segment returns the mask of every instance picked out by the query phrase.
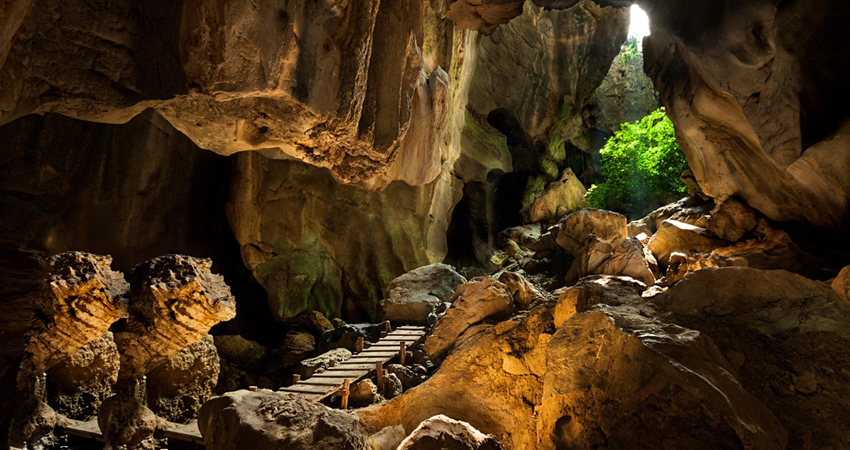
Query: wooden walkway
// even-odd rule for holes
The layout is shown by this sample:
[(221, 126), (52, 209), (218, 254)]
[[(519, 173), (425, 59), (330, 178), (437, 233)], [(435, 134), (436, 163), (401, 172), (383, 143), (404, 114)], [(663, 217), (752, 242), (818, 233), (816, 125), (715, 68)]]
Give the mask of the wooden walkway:
[(283, 392), (297, 394), (311, 401), (319, 401), (342, 390), (346, 382), (353, 382), (368, 375), (376, 370), (378, 363), (385, 364), (400, 354), (402, 348), (409, 348), (425, 335), (425, 327), (417, 326), (401, 326), (353, 357), (307, 379), (298, 381), (291, 386), (279, 390)]
[[(197, 421), (192, 421), (187, 424), (181, 424), (169, 422), (169, 428), (164, 431), (164, 436), (170, 439), (196, 443), (200, 445), (204, 445), (203, 439), (198, 428)], [(68, 435), (104, 442), (103, 436), (96, 419), (88, 421), (76, 421), (63, 427)]]

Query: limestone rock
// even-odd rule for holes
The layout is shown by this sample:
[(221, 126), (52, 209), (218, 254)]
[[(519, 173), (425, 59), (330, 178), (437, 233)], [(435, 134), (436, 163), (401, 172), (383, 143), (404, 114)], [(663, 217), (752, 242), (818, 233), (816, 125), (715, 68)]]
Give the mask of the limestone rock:
[(660, 297), (668, 306), (677, 322), (713, 336), (718, 347), (724, 354), (741, 355), (736, 371), (743, 385), (771, 409), (788, 432), (790, 448), (840, 448), (850, 437), (847, 429), (831, 419), (850, 414), (847, 399), (850, 395), (845, 367), (850, 363), (850, 352), (847, 344), (850, 339), (850, 305), (823, 283), (781, 270), (766, 271), (740, 267), (705, 269), (690, 274)]
[(614, 248), (609, 258), (605, 261), (594, 271), (596, 274), (619, 275), (631, 277), (641, 281), (647, 285), (651, 285), (655, 283), (656, 277), (651, 268), (651, 263), (647, 260), (647, 256), (652, 259), (652, 263), (656, 262), (651, 254), (647, 255), (644, 247), (636, 238), (627, 238)]
[(380, 321), (387, 320), (400, 323), (419, 325), (428, 325), (428, 316), (434, 313), (437, 305), (448, 300), (456, 287), (466, 282), (466, 279), (456, 272), (451, 266), (444, 264), (433, 264), (415, 269), (395, 279), (388, 285), (386, 298), (378, 302), (378, 317)]
[(568, 168), (563, 172), (558, 180), (550, 184), (521, 211), (525, 223), (553, 222), (565, 215), (580, 209), (584, 206), (584, 196), (588, 190), (575, 175), (572, 170)]
[(405, 366), (398, 364), (389, 364), (385, 367), (389, 374), (392, 374), (400, 380), (404, 391), (420, 384), (427, 378), (427, 369), (421, 365)]
[(321, 336), (324, 332), (329, 331), (334, 329), (333, 323), (329, 320), (319, 311), (311, 310), (296, 316), (291, 322), (307, 329), (315, 336)]
[(715, 207), (707, 224), (706, 228), (717, 236), (728, 241), (736, 242), (742, 238), (744, 234), (756, 227), (757, 223), (755, 212), (753, 210), (734, 198), (730, 198)]
[(839, 273), (837, 277), (832, 281), (831, 286), (834, 291), (839, 294), (839, 296), (845, 300), (845, 301), (850, 302), (850, 266), (845, 266)]
[(383, 401), (383, 397), (378, 392), (377, 386), (369, 379), (364, 379), (352, 385), (349, 398), (349, 405), (354, 408), (362, 407), (374, 404)]
[(404, 390), (404, 387), (401, 381), (397, 375), (393, 373), (388, 373), (383, 380), (383, 396), (389, 399), (395, 398), (399, 395), (401, 395)]
[(403, 426), (397, 425), (398, 426), (387, 427), (370, 436), (367, 441), (367, 448), (371, 450), (397, 450), (398, 446), (406, 438), (406, 433)]
[(585, 276), (597, 273), (600, 267), (604, 264), (611, 258), (613, 250), (613, 246), (608, 242), (594, 235), (589, 235), (585, 241), (584, 246), (573, 262), (566, 276), (566, 282), (573, 282)]
[[(705, 194), (721, 202), (733, 196), (773, 220), (807, 222), (822, 228), (846, 229), (850, 216), (847, 205), (850, 188), (850, 173), (847, 169), (848, 115), (843, 106), (850, 93), (846, 85), (829, 73), (845, 70), (847, 64), (839, 57), (848, 51), (848, 44), (822, 45), (820, 40), (826, 35), (837, 36), (843, 32), (844, 23), (821, 9), (834, 7), (832, 2), (778, 5), (757, 1), (728, 4), (705, 4), (698, 12), (677, 10), (669, 0), (657, 0), (644, 4), (653, 20), (653, 34), (644, 42), (645, 66), (676, 129), (683, 149), (696, 179)], [(822, 61), (842, 60), (842, 64), (827, 72), (797, 69)], [(760, 32), (748, 35), (754, 24)]]
[(493, 436), (487, 435), (477, 430), (468, 423), (452, 419), (443, 415), (437, 415), (424, 421), (407, 437), (399, 445), (398, 450), (425, 450), (437, 448), (448, 450), (498, 450), (502, 448)]
[(119, 384), (141, 376), (172, 358), (184, 348), (199, 340), (206, 335), (211, 327), (219, 322), (229, 320), (235, 316), (235, 301), (228, 287), (221, 276), (210, 272), (212, 261), (180, 255), (168, 255), (148, 261), (133, 269), (139, 283), (134, 288), (130, 316), (123, 331), (114, 335), (121, 357), (121, 368), (119, 374)]
[(356, 343), (359, 337), (364, 338), (364, 341), (369, 341), (374, 342), (380, 339), (380, 334), (384, 329), (384, 324), (347, 324), (324, 333), (319, 339), (318, 345), (318, 349), (325, 352), (338, 348), (345, 348), (352, 352), (356, 350)]
[(558, 244), (569, 253), (575, 256), (580, 255), (586, 243), (588, 236), (593, 235), (613, 246), (618, 245), (620, 241), (628, 237), (627, 220), (625, 216), (614, 212), (594, 209), (584, 209), (567, 216), (560, 221), (560, 228), (557, 238)]
[[(573, 446), (588, 448), (618, 444), (646, 448), (662, 448), (671, 445), (702, 449), (737, 448), (782, 449), (786, 444), (786, 431), (772, 413), (754, 396), (746, 391), (732, 373), (732, 369), (709, 337), (689, 329), (638, 313), (627, 305), (611, 307), (601, 305), (595, 310), (574, 316), (560, 327), (549, 342), (537, 430), (544, 443), (538, 448), (551, 449)], [(664, 409), (663, 419), (655, 414), (656, 409)]]
[(444, 315), (438, 318), (425, 342), (425, 352), (433, 359), (442, 359), (448, 351), (459, 343), (458, 338), (470, 327), (486, 319), (500, 319), (510, 314), (514, 308), (514, 301), (506, 286), (500, 282), (490, 277), (477, 277), (458, 287), (453, 296), (451, 305)]
[(747, 266), (748, 264), (746, 259), (738, 257), (726, 257), (713, 253), (707, 254), (695, 252), (687, 254), (678, 252), (674, 252), (670, 255), (665, 277), (667, 285), (672, 285), (681, 280), (691, 273), (706, 268), (716, 268), (732, 266)]
[(277, 350), (276, 355), (277, 362), (285, 367), (290, 367), (295, 365), (303, 359), (310, 356), (316, 349), (316, 341), (312, 334), (306, 332), (294, 331), (290, 331), (285, 337), (283, 341)]
[(505, 271), (499, 275), (498, 280), (506, 286), (507, 290), (511, 295), (514, 301), (516, 308), (520, 310), (526, 310), (536, 303), (545, 300), (546, 297), (530, 283), (520, 273)]
[(298, 396), (268, 391), (251, 392), (242, 390), (228, 393), (207, 402), (201, 409), (198, 424), (207, 448), (211, 450), (228, 450), (236, 448), (248, 448), (260, 450), (270, 450), (283, 448), (297, 450), (360, 450), (364, 448), (366, 439), (354, 416), (343, 411), (329, 408), (320, 403), (307, 401)]
[(147, 406), (158, 416), (172, 422), (185, 423), (196, 418), (202, 404), (212, 397), (214, 388), (218, 382), (220, 370), (220, 360), (211, 335), (207, 335), (200, 340), (186, 347), (169, 360), (147, 374)]
[(122, 392), (107, 399), (102, 403), (98, 413), (97, 422), (108, 447), (115, 448), (120, 446), (132, 450), (152, 450), (157, 448), (153, 435), (159, 422), (155, 414), (144, 405), (144, 401), (137, 398), (137, 394), (143, 395), (143, 388), (140, 392), (132, 393)]
[[(626, 304), (633, 304), (646, 288), (644, 284), (632, 278), (606, 275), (598, 275), (584, 278), (575, 285), (565, 289), (559, 293), (553, 312), (554, 327), (559, 327), (565, 322), (577, 314), (584, 312), (599, 304), (603, 305), (618, 306)], [(653, 314), (651, 304), (646, 302), (648, 314)]]
[(220, 335), (213, 338), (220, 360), (220, 366), (219, 379), (215, 389), (218, 394), (239, 389), (244, 389), (252, 385), (257, 385), (257, 380), (261, 368), (268, 357), (269, 351), (257, 342), (246, 339), (238, 335)]
[(71, 356), (61, 361), (47, 371), (47, 393), (48, 401), (58, 413), (72, 419), (81, 420), (88, 420), (96, 415), (101, 402), (111, 395), (118, 377), (119, 367), (119, 355), (111, 332), (107, 332), (100, 337), (88, 343)]
[(694, 251), (699, 252), (709, 252), (717, 248), (724, 246), (724, 242), (714, 237), (705, 228), (672, 219), (668, 219), (663, 221), (657, 232), (651, 237), (647, 246), (662, 267), (666, 267), (671, 253), (676, 252), (685, 253)]
[(125, 297), (129, 287), (122, 274), (111, 269), (111, 257), (79, 252), (67, 252), (50, 258), (50, 273), (47, 287), (39, 294), (36, 318), (29, 333), (25, 351), (27, 356), (18, 375), (19, 386), (35, 374), (50, 368), (61, 360), (76, 353), (81, 347), (103, 335), (114, 322), (123, 317), (127, 317), (127, 301)]
[(297, 371), (304, 379), (309, 378), (328, 369), (332, 363), (337, 364), (352, 357), (352, 353), (348, 349), (342, 348), (336, 348), (315, 357), (303, 360), (299, 364)]

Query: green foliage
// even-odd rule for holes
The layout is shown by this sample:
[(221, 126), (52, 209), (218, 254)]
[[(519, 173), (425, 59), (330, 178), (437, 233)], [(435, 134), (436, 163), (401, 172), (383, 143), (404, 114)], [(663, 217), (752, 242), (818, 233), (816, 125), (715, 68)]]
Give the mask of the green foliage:
[(676, 141), (672, 123), (662, 108), (657, 110), (635, 123), (624, 123), (600, 152), (602, 173), (606, 181), (598, 185), (594, 185), (589, 189), (585, 199), (589, 206), (622, 212), (633, 217), (644, 214), (653, 208), (687, 194), (687, 189), (678, 177), (690, 167)]
[(642, 57), (641, 51), (637, 41), (637, 38), (633, 36), (629, 36), (627, 40), (621, 48), (620, 56), (621, 60), (625, 63), (633, 63), (641, 61)]

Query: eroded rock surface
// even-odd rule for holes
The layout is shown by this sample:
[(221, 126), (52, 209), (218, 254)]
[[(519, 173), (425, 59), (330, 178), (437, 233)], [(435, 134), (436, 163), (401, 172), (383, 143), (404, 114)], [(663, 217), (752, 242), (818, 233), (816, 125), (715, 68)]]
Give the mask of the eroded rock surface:
[(85, 345), (103, 335), (114, 322), (123, 317), (127, 317), (127, 303), (126, 296), (129, 286), (122, 273), (111, 270), (111, 257), (78, 252), (68, 252), (50, 258), (50, 274), (46, 288), (38, 295), (36, 320), (31, 326), (25, 350), (26, 356), (18, 376), (18, 383), (22, 386), (31, 377), (50, 368), (63, 359), (74, 354)]
[(130, 316), (123, 330), (114, 336), (121, 356), (121, 366), (118, 382), (122, 383), (141, 376), (174, 357), (182, 350), (205, 336), (213, 325), (235, 317), (235, 301), (228, 287), (221, 276), (210, 272), (212, 261), (181, 255), (168, 255), (148, 261), (133, 269), (139, 283), (134, 288)]
[(269, 450), (283, 448), (298, 450), (362, 450), (365, 446), (366, 438), (354, 416), (346, 412), (329, 408), (320, 403), (309, 402), (298, 396), (268, 391), (251, 392), (242, 390), (229, 393), (211, 400), (202, 407), (198, 424), (207, 449), (228, 450), (236, 448), (250, 448), (260, 450)]
[(185, 423), (195, 418), (203, 403), (212, 397), (214, 388), (218, 382), (220, 370), (220, 360), (211, 335), (207, 335), (183, 349), (166, 362), (147, 374), (147, 405), (158, 416), (172, 422)]
[(111, 395), (118, 377), (119, 367), (119, 355), (111, 332), (106, 332), (104, 335), (88, 343), (71, 356), (61, 361), (47, 371), (47, 399), (56, 412), (72, 419), (87, 420), (95, 416), (102, 401)]
[(388, 285), (386, 298), (378, 303), (379, 315), (379, 320), (388, 320), (396, 322), (418, 325), (427, 325), (430, 316), (435, 314), (437, 305), (449, 300), (456, 287), (466, 282), (466, 279), (456, 272), (452, 267), (445, 264), (434, 264), (415, 269), (395, 279)]
[(435, 448), (447, 450), (498, 450), (502, 448), (492, 436), (485, 435), (467, 423), (451, 419), (443, 415), (437, 415), (424, 421), (408, 436), (400, 444), (398, 450), (425, 450)]

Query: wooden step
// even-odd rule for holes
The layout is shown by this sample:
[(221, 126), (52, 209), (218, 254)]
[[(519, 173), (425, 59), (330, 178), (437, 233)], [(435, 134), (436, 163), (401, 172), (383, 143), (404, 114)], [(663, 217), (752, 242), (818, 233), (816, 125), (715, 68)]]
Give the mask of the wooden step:
[(193, 421), (187, 424), (181, 424), (168, 422), (172, 426), (164, 431), (164, 435), (170, 439), (179, 440), (189, 442), (193, 442), (197, 444), (204, 445), (204, 440), (199, 430), (197, 421)]
[[(354, 370), (332, 370), (330, 371), (326, 371), (316, 375), (312, 378), (320, 377), (327, 378), (341, 378), (355, 379), (359, 378), (365, 375), (364, 371)], [(311, 380), (311, 378), (307, 380)]]
[(316, 386), (302, 385), (299, 383), (298, 385), (282, 388), (279, 390), (286, 392), (296, 393), (303, 394), (326, 394), (337, 390), (329, 386)]
[(104, 439), (96, 419), (84, 422), (80, 421), (79, 420), (65, 426), (65, 432), (69, 435), (86, 438), (87, 439), (93, 439), (104, 442)]

